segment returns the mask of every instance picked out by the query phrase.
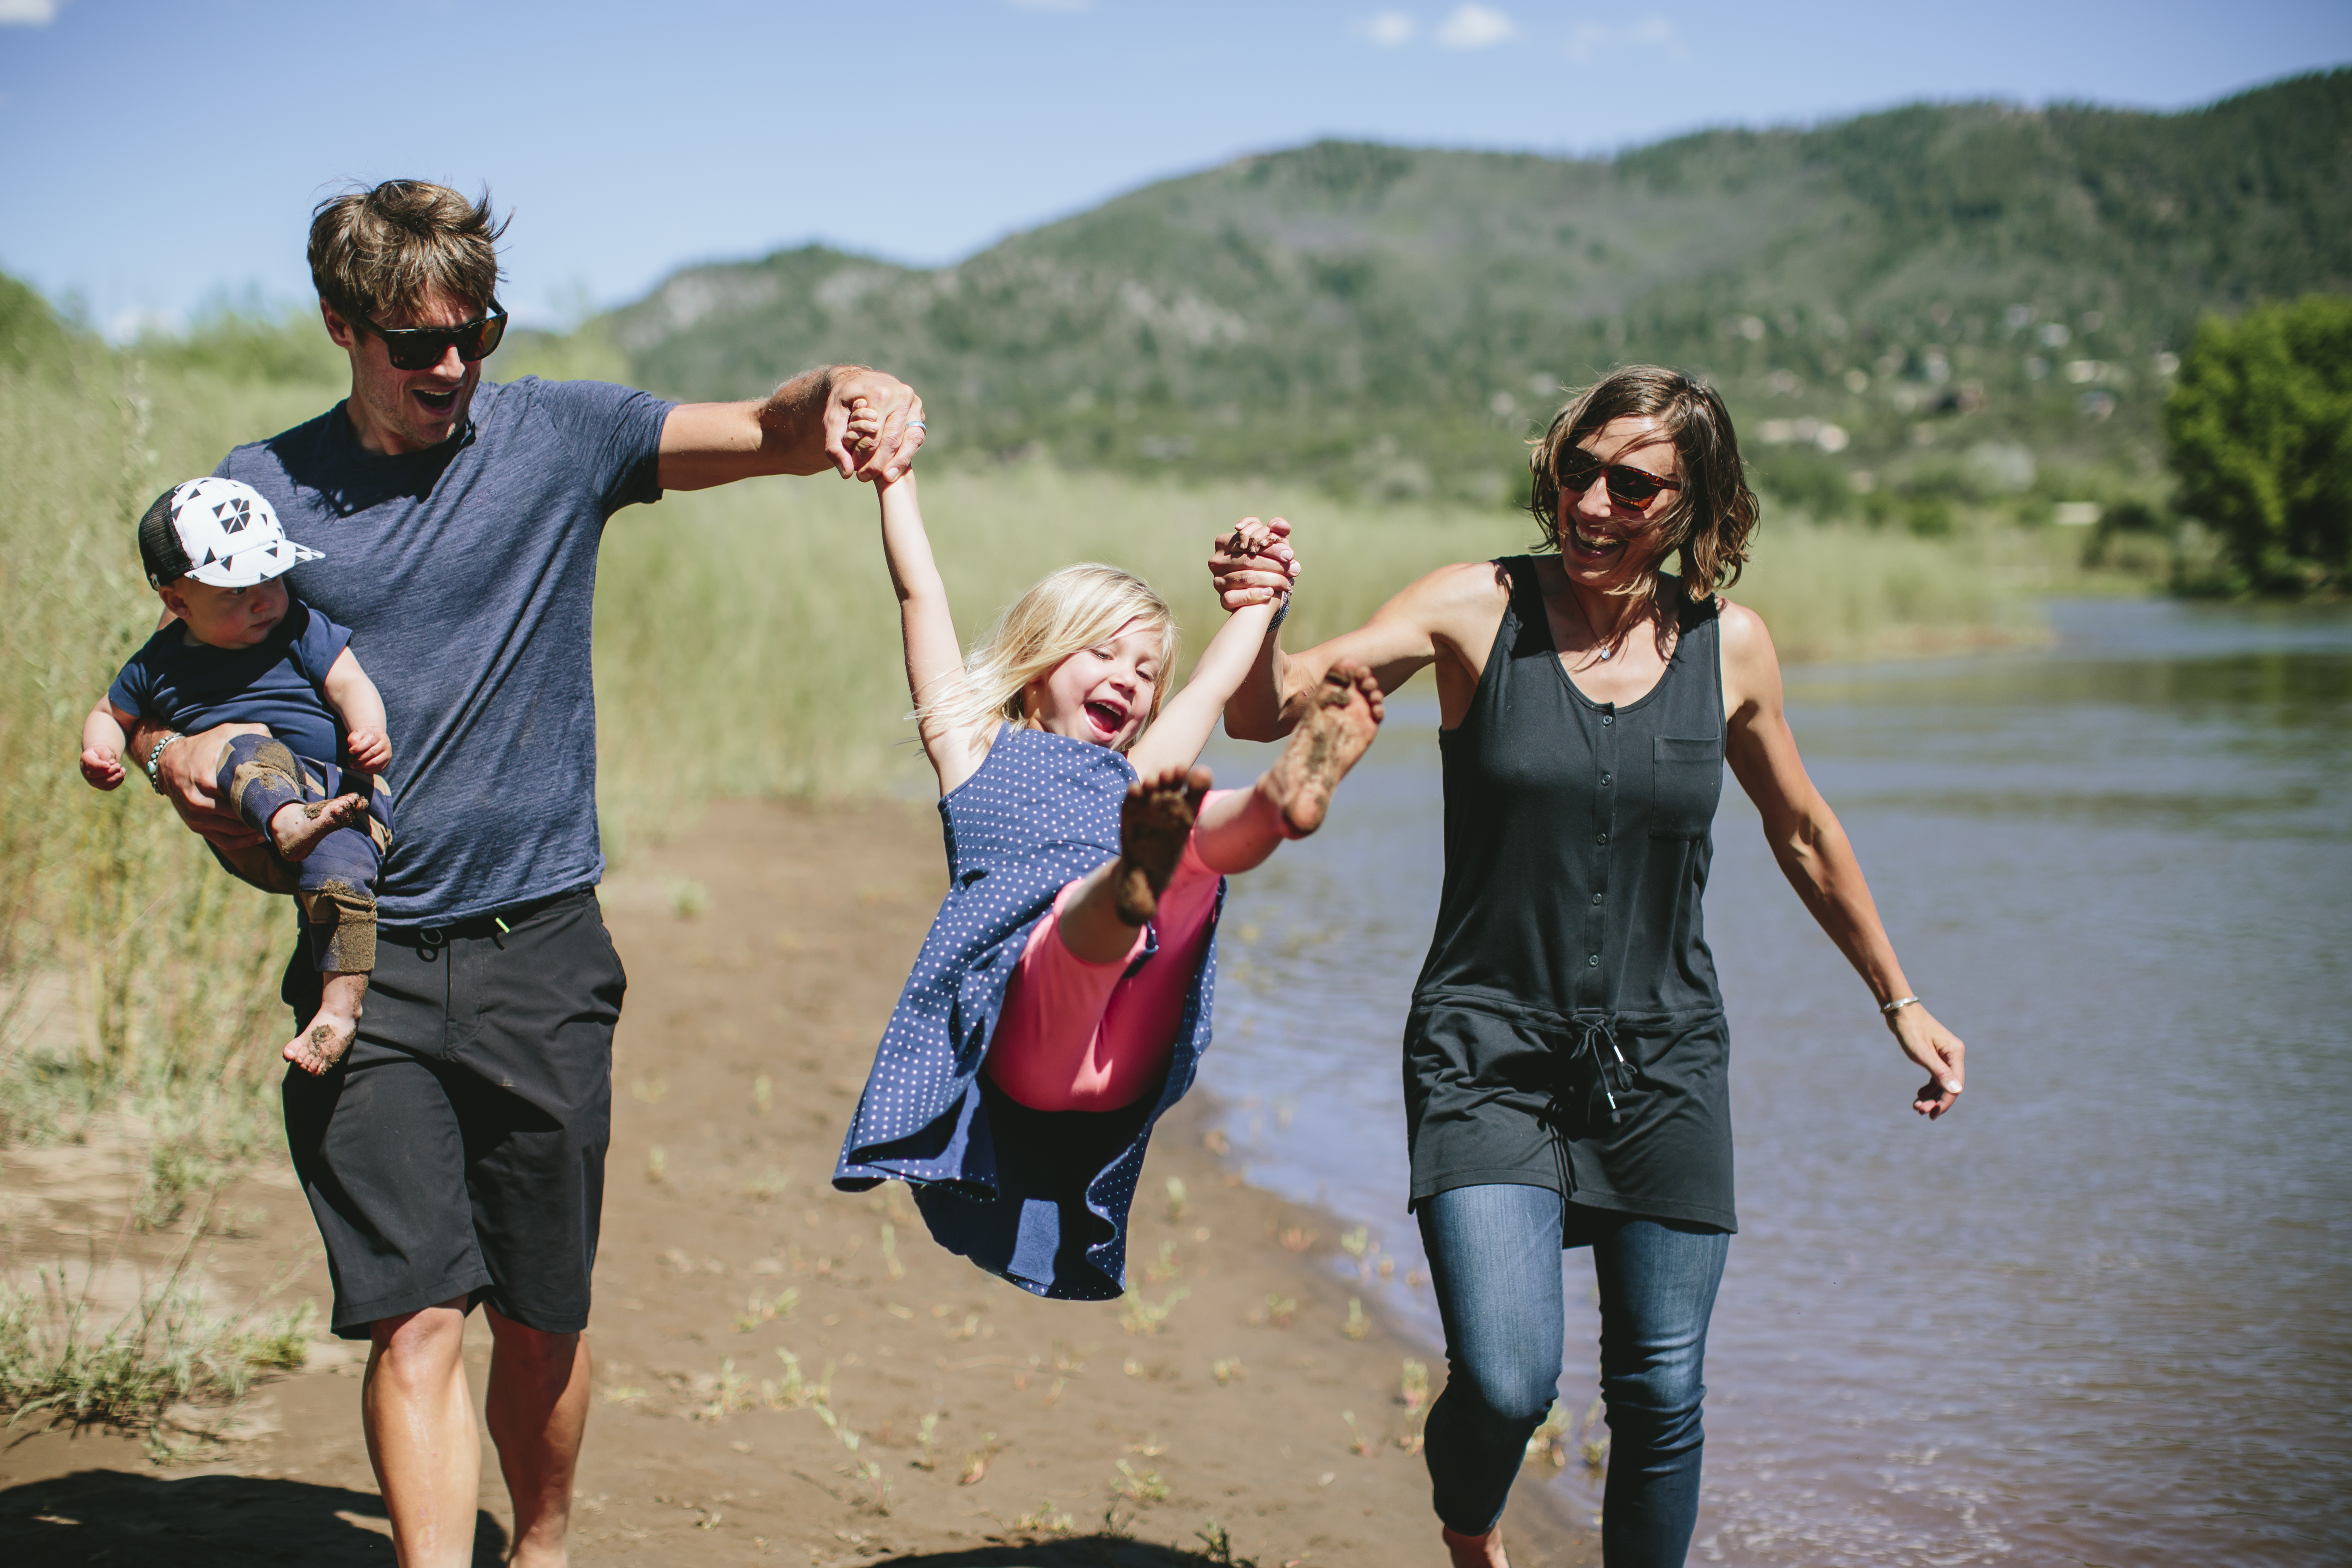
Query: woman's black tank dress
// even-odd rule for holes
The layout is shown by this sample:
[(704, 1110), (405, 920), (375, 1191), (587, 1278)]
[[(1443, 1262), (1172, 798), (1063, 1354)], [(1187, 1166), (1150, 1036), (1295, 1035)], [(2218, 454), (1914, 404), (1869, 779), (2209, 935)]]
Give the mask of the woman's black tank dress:
[(1413, 1201), (1461, 1185), (1495, 1183), (1550, 1186), (1576, 1205), (1735, 1230), (1726, 1022), (1700, 917), (1725, 750), (1717, 602), (1688, 603), (1676, 578), (1661, 578), (1660, 598), (1681, 608), (1678, 644), (1658, 685), (1632, 704), (1595, 703), (1573, 687), (1552, 640), (1532, 556), (1497, 562), (1512, 581), (1510, 600), (1466, 717), (1442, 736), (1446, 871), (1434, 938), (1416, 986), (1403, 1045)]

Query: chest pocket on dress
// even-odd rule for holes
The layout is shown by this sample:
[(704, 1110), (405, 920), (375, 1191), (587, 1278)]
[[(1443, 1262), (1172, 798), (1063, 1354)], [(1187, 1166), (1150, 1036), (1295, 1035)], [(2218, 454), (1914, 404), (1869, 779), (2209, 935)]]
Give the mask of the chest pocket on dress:
[(1649, 831), (1652, 837), (1696, 839), (1708, 833), (1719, 801), (1722, 785), (1723, 747), (1719, 738), (1682, 738), (1654, 736), (1653, 790)]

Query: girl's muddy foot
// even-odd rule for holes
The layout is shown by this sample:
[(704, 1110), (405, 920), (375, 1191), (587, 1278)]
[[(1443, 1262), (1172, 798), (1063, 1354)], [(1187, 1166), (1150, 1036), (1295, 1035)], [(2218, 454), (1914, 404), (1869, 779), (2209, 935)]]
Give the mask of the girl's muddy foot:
[(1156, 911), (1158, 895), (1165, 889), (1180, 860), (1213, 776), (1208, 769), (1196, 767), (1189, 771), (1172, 768), (1130, 785), (1121, 809), (1122, 856), (1115, 876), (1115, 908), (1120, 920), (1130, 926), (1142, 926)]
[(281, 1052), (287, 1060), (317, 1077), (321, 1075), (341, 1059), (355, 1037), (356, 1019), (321, 1011)]
[(1382, 710), (1381, 688), (1364, 665), (1345, 659), (1328, 671), (1308, 712), (1298, 723), (1281, 758), (1262, 776), (1259, 786), (1276, 804), (1292, 837), (1305, 837), (1317, 830), (1324, 819), (1333, 790), (1376, 738)]
[(367, 802), (358, 795), (346, 795), (326, 802), (300, 802), (289, 804), (272, 815), (269, 824), (270, 837), (279, 855), (288, 861), (298, 863), (305, 859), (327, 835), (355, 821), (365, 813)]

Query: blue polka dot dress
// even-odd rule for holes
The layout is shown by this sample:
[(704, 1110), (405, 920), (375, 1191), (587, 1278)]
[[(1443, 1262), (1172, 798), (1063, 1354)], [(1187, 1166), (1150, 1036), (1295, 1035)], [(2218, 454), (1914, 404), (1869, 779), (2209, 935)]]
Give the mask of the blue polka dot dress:
[[(1084, 741), (1007, 726), (979, 771), (940, 802), (951, 883), (880, 1043), (833, 1179), (839, 1189), (856, 1192), (890, 1178), (908, 1181), (935, 1240), (1024, 1289), (1051, 1299), (1108, 1300), (1123, 1292), (1128, 1216), (1152, 1126), (1190, 1088), (1210, 1037), (1222, 882), (1200, 971), (1188, 992), (1166, 1076), (1158, 1092), (1122, 1110), (1041, 1112), (1018, 1104), (981, 1076), (979, 1068), (1029, 934), (1061, 889), (1118, 853), (1119, 805), (1136, 773), (1121, 753)], [(1154, 960), (1157, 933), (1150, 933), (1137, 966)]]

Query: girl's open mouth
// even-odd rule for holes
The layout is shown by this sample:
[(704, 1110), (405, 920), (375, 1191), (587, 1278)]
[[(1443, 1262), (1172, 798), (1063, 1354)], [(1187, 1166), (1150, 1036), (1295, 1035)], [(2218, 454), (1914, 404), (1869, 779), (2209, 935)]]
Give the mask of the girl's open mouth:
[(1089, 701), (1084, 705), (1084, 710), (1090, 724), (1107, 739), (1117, 734), (1126, 717), (1125, 712), (1115, 705), (1100, 701)]

